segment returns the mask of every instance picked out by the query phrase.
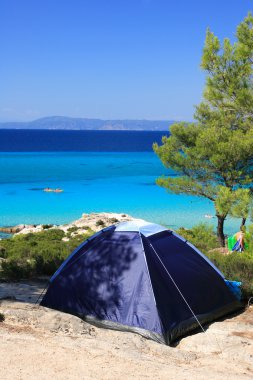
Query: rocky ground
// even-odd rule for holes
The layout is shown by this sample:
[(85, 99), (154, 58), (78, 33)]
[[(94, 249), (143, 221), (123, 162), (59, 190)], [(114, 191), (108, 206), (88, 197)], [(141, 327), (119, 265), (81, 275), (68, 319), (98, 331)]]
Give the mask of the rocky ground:
[(5, 318), (4, 322), (0, 322), (0, 355), (1, 359), (0, 372), (0, 380), (9, 379), (97, 379), (190, 379), (253, 379), (253, 307), (249, 307), (242, 313), (210, 325), (206, 333), (199, 333), (182, 339), (176, 347), (168, 347), (143, 338), (137, 334), (100, 329), (90, 325), (73, 316), (45, 308), (35, 304), (38, 297), (46, 284), (42, 282), (0, 283), (0, 313), (4, 314)]
[(62, 229), (66, 234), (70, 229), (73, 230), (72, 234), (82, 234), (86, 232), (90, 229), (96, 232), (108, 226), (121, 222), (132, 220), (135, 219), (130, 216), (126, 214), (112, 213), (101, 212), (103, 213), (98, 213), (82, 214), (82, 217), (79, 219), (63, 225), (45, 225), (41, 224), (35, 225), (30, 225), (22, 224), (14, 226), (4, 227), (0, 227), (0, 232), (15, 234), (22, 234), (35, 233), (40, 232), (46, 229)]

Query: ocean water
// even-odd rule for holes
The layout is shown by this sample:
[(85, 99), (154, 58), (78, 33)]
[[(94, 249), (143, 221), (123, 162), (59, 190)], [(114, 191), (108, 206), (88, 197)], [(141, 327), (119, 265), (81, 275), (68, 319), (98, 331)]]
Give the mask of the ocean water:
[[(161, 175), (175, 175), (172, 171), (166, 170), (152, 150), (152, 141), (160, 141), (165, 132), (117, 132), (81, 131), (0, 131), (0, 226), (16, 225), (21, 223), (44, 224), (48, 223), (59, 224), (66, 223), (81, 217), (82, 213), (99, 212), (111, 212), (126, 213), (138, 218), (142, 218), (152, 222), (164, 224), (173, 229), (180, 227), (191, 227), (197, 223), (204, 222), (215, 225), (216, 219), (206, 219), (205, 214), (215, 215), (212, 203), (207, 200), (201, 198), (170, 194), (155, 184), (156, 178)], [(232, 234), (238, 227), (239, 221), (227, 219), (225, 231)], [(63, 193), (47, 193), (42, 190), (46, 187), (63, 188)], [(84, 151), (75, 151), (81, 147)], [(13, 152), (14, 147), (20, 151)], [(60, 147), (66, 151), (59, 151)]]
[(76, 152), (80, 151), (89, 152), (137, 152), (152, 151), (152, 146), (153, 142), (160, 142), (162, 137), (167, 132), (151, 131), (80, 131), (58, 130), (0, 130), (0, 152), (63, 152), (71, 151)]

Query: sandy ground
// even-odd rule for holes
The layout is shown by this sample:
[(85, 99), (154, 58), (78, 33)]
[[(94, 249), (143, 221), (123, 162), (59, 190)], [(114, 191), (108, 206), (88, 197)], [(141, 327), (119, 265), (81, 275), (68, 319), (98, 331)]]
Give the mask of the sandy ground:
[(76, 317), (41, 307), (35, 303), (45, 284), (32, 282), (15, 284), (0, 283), (0, 312), (4, 313), (5, 321), (0, 323), (0, 379), (105, 379), (207, 379), (253, 379), (253, 307), (238, 315), (212, 324), (205, 333), (199, 333), (183, 339), (179, 343), (176, 347), (168, 347), (145, 339), (136, 334), (95, 328)]

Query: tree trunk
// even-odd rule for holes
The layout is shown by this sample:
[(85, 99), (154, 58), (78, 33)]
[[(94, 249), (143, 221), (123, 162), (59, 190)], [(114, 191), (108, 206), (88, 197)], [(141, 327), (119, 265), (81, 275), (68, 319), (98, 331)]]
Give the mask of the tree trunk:
[(242, 229), (243, 226), (244, 228), (246, 221), (246, 219), (247, 218), (243, 217), (241, 223), (240, 229)]
[(225, 247), (225, 241), (224, 230), (224, 226), (225, 216), (219, 215), (217, 215), (218, 220), (217, 231), (217, 235), (219, 242), (221, 246), (221, 247)]

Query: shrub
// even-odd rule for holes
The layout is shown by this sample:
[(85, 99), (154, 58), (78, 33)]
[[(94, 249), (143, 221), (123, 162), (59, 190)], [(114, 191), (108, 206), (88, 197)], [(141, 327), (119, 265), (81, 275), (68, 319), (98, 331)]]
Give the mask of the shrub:
[[(51, 230), (41, 232), (36, 234), (35, 236), (37, 236), (37, 234), (41, 241), (42, 240), (46, 238), (48, 240), (54, 240), (58, 241), (62, 239), (63, 238), (65, 234), (64, 231), (63, 231), (59, 229), (49, 229)], [(34, 238), (34, 234), (32, 234), (33, 236)]]
[(69, 233), (75, 232), (78, 231), (78, 227), (77, 226), (73, 226), (71, 227), (66, 231)]
[(45, 255), (45, 252), (41, 254), (36, 256), (35, 259), (35, 273), (38, 275), (46, 275), (50, 276), (56, 271), (63, 261), (64, 261), (65, 257), (60, 254), (53, 255), (51, 254)]
[(223, 255), (219, 252), (213, 252), (206, 254), (209, 258), (221, 271), (227, 279), (242, 282), (242, 286), (243, 298), (246, 299), (253, 295), (253, 254), (244, 252), (242, 253), (235, 252), (227, 255)]
[(42, 228), (45, 229), (43, 230), (48, 229), (52, 227), (52, 224), (46, 224), (42, 225)]
[(105, 224), (106, 223), (102, 220), (100, 219), (96, 222), (96, 226), (104, 226)]
[(120, 221), (116, 218), (110, 218), (108, 219), (109, 223), (115, 224), (113, 223), (116, 223)]
[(13, 258), (9, 259), (6, 259), (8, 260), (2, 262), (2, 273), (4, 277), (14, 280), (18, 280), (26, 278), (29, 278), (33, 276), (35, 272), (34, 267), (34, 263), (30, 262), (27, 260), (17, 260)]
[(192, 228), (193, 229), (187, 229), (181, 228), (176, 231), (178, 234), (182, 236), (187, 240), (194, 245), (201, 251), (205, 253), (212, 249), (220, 247), (216, 236), (213, 230), (213, 227), (204, 223), (200, 223)]
[(6, 249), (2, 246), (0, 246), (0, 256), (1, 258), (5, 258), (6, 256)]
[(67, 236), (70, 240), (72, 236), (72, 234), (77, 232), (79, 228), (76, 226), (72, 226), (74, 227), (69, 228), (66, 233), (66, 238)]
[(30, 278), (39, 275), (47, 275), (51, 276), (70, 253), (86, 239), (94, 233), (90, 228), (85, 234), (72, 237), (66, 242), (61, 240), (65, 235), (64, 231), (57, 229), (51, 229), (36, 233), (30, 233), (26, 235), (18, 235), (0, 242), (4, 251), (5, 259), (2, 263), (2, 270), (0, 274), (3, 278), (17, 279)]
[(0, 322), (3, 322), (5, 319), (5, 317), (3, 313), (0, 313)]
[(245, 242), (247, 245), (248, 246), (247, 251), (252, 253), (253, 255), (253, 225), (250, 225), (247, 230), (245, 234)]

